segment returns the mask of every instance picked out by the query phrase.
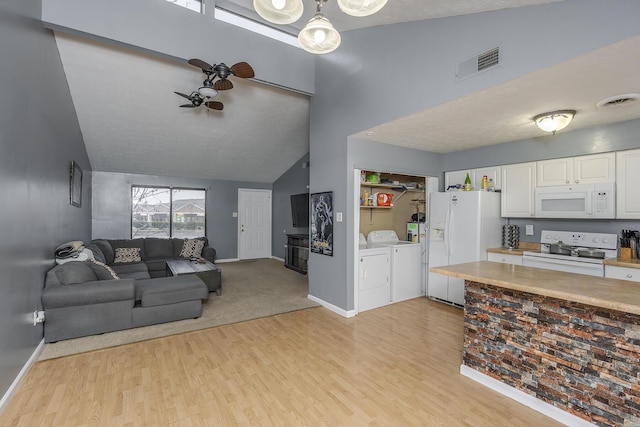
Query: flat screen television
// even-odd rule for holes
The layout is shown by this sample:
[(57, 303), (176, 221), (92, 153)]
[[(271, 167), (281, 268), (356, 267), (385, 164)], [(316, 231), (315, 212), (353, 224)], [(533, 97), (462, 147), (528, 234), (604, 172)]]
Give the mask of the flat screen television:
[(301, 194), (290, 195), (291, 201), (292, 225), (297, 228), (309, 228), (309, 193), (303, 193)]

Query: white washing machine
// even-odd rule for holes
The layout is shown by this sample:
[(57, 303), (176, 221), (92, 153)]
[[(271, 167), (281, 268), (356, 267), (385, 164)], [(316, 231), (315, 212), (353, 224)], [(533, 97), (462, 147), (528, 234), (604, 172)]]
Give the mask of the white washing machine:
[(391, 302), (397, 302), (426, 295), (425, 294), (422, 287), (422, 271), (423, 267), (422, 258), (422, 247), (420, 243), (416, 242), (401, 241), (394, 230), (379, 230), (370, 232), (367, 238), (367, 243), (372, 246), (378, 246), (389, 247), (391, 250)]
[(391, 248), (387, 246), (372, 245), (368, 244), (363, 234), (360, 234), (359, 245), (359, 258), (358, 267), (359, 271), (358, 290), (358, 312), (362, 312), (368, 310), (386, 305), (391, 303), (391, 268), (390, 264), (391, 254)]

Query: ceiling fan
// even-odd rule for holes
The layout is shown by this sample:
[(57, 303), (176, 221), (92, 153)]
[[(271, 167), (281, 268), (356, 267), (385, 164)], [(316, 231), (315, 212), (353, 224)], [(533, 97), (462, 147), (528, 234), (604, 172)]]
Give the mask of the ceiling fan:
[(206, 76), (202, 87), (188, 95), (182, 93), (176, 92), (175, 93), (191, 101), (191, 104), (184, 104), (179, 107), (194, 108), (204, 104), (208, 108), (218, 110), (223, 110), (223, 103), (215, 101), (208, 101), (208, 99), (213, 98), (218, 95), (218, 91), (233, 89), (233, 84), (227, 77), (232, 76), (243, 78), (253, 78), (255, 75), (253, 68), (246, 62), (239, 62), (230, 67), (223, 63), (211, 65), (203, 60), (197, 59), (190, 59), (187, 63), (201, 69)]

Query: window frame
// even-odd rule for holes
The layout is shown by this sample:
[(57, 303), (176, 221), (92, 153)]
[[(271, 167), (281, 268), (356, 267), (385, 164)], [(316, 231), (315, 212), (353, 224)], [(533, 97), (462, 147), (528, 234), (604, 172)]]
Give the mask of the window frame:
[[(174, 190), (201, 191), (204, 193), (204, 212), (203, 237), (207, 238), (207, 203), (208, 193), (207, 188), (192, 187), (174, 186), (152, 185), (132, 184), (130, 190), (130, 208), (129, 212), (130, 226), (130, 238), (146, 238), (147, 236), (134, 237), (134, 231), (133, 227), (134, 219), (134, 189), (137, 188), (163, 189), (168, 191), (169, 199), (168, 203), (169, 207), (168, 215), (169, 229), (168, 237), (160, 237), (163, 238), (174, 238), (174, 223), (173, 219), (174, 213)], [(193, 238), (202, 237), (200, 236), (190, 237)]]

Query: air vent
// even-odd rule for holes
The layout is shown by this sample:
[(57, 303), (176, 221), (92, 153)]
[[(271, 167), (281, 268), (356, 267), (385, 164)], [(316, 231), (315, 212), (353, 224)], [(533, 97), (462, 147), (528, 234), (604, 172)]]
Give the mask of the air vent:
[(462, 62), (458, 64), (456, 78), (458, 81), (462, 80), (499, 65), (499, 47), (494, 48), (489, 50)]
[(630, 93), (626, 94), (610, 97), (606, 98), (600, 101), (596, 105), (600, 108), (607, 108), (621, 106), (630, 104), (636, 102), (640, 99), (640, 94), (634, 93)]

